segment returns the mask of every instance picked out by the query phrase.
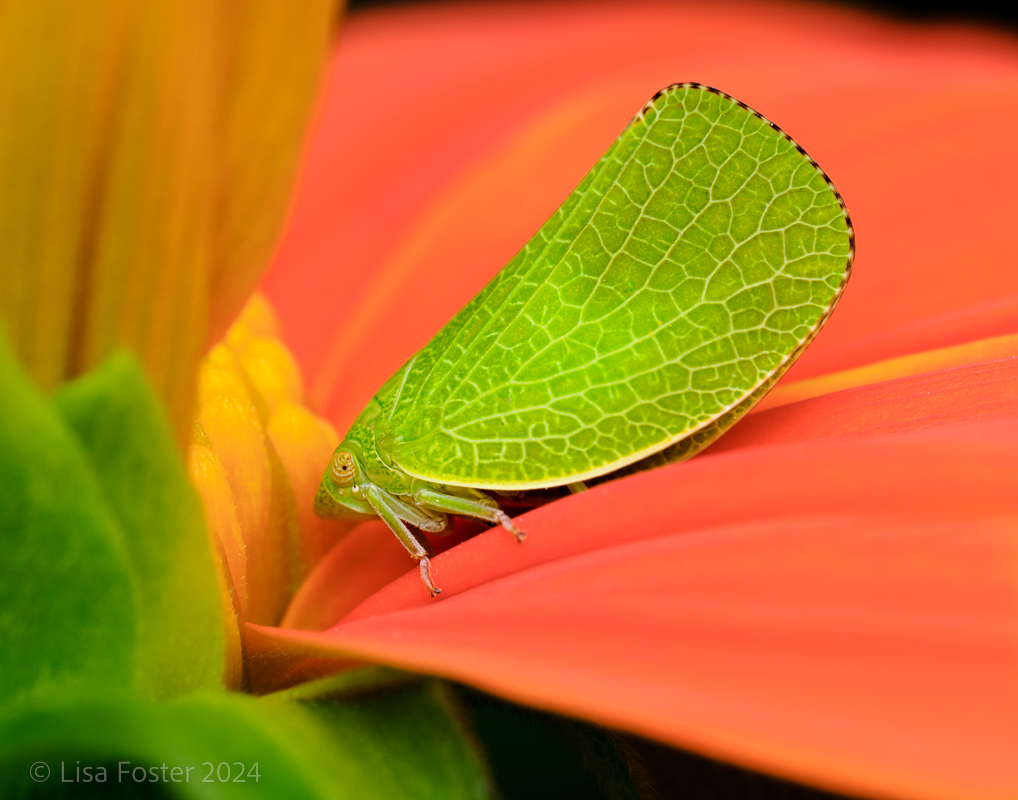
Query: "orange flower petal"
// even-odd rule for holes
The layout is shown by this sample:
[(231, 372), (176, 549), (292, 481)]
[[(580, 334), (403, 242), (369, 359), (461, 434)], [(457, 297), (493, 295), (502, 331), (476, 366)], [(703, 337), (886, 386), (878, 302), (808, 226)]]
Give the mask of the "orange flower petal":
[(292, 601), (281, 623), (281, 627), (314, 630), (324, 630), (336, 624), (349, 612), (367, 598), (399, 577), (411, 571), (417, 573), (416, 566), (405, 549), (381, 521), (361, 525), (332, 550), (304, 582)]
[(334, 629), (320, 633), (250, 627), (251, 648), (294, 665), (308, 656), (363, 659), (449, 676), (524, 702), (587, 718), (840, 790), (891, 795), (966, 798), (1011, 797), (1018, 788), (1018, 507), (1012, 479), (1018, 472), (1018, 421), (1011, 418), (847, 442), (812, 442), (723, 453), (609, 483), (521, 516), (517, 521), (530, 535), (522, 546), (495, 529), (434, 558), (433, 573), (444, 594), (431, 601), (414, 573), (408, 574), (362, 604)]
[(1018, 356), (1018, 333), (974, 341), (966, 344), (924, 351), (810, 379), (784, 382), (766, 395), (764, 399), (752, 409), (753, 413), (794, 402), (842, 390), (948, 368), (1009, 357)]
[[(323, 103), (302, 172), (291, 225), (263, 285), (279, 311), (286, 339), (308, 376), (314, 402), (343, 430), (382, 382), (486, 282), (529, 237), (654, 91), (674, 81), (696, 79), (732, 92), (782, 125), (816, 157), (843, 191), (857, 227), (859, 252), (854, 275), (836, 315), (787, 379), (810, 377), (928, 349), (1014, 332), (1018, 322), (1018, 272), (1009, 268), (1018, 246), (1009, 232), (1018, 162), (1010, 156), (1018, 123), (1018, 69), (1011, 37), (969, 28), (913, 27), (827, 6), (771, 4), (620, 3), (584, 6), (552, 2), (539, 5), (436, 5), (362, 13), (349, 21), (330, 67)], [(418, 88), (413, 97), (391, 102), (390, 89), (412, 68)]]
[(955, 367), (839, 391), (749, 415), (710, 448), (709, 453), (714, 454), (745, 447), (820, 439), (872, 436), (922, 429), (974, 419), (988, 419), (1018, 416), (1018, 356), (1004, 359)]
[[(431, 600), (412, 569), (364, 600), (327, 632), (248, 626), (253, 687), (263, 691), (365, 659), (452, 677), (510, 697), (838, 789), (893, 796), (996, 798), (1018, 793), (1018, 503), (1012, 485), (1018, 470), (1014, 364), (966, 350), (972, 364), (895, 363), (850, 379), (883, 382), (849, 388), (831, 378), (821, 396), (760, 412), (743, 421), (718, 448), (693, 461), (611, 482), (518, 517), (529, 536), (522, 546), (495, 529), (435, 556), (432, 571), (444, 594)], [(1009, 233), (1018, 163), (1011, 156), (1018, 119), (1018, 66), (1013, 39), (969, 28), (915, 28), (829, 7), (779, 4), (550, 4), (461, 4), (375, 11), (351, 19), (333, 63), (287, 236), (264, 284), (317, 403), (342, 430), (383, 382), (497, 271), (552, 211), (645, 100), (665, 84), (694, 78), (730, 91), (781, 124), (816, 157), (843, 191), (856, 223), (860, 255), (842, 305), (787, 380), (811, 378), (926, 351), (1014, 333), (1018, 323), (1018, 241)], [(358, 591), (336, 581), (349, 568), (333, 551), (292, 606), (294, 624), (319, 627), (351, 605)], [(419, 91), (394, 103), (390, 91), (412, 69)]]
[[(1013, 516), (1018, 508), (1018, 498), (1012, 490), (1015, 457), (1003, 451), (1018, 439), (1018, 425), (1013, 419), (971, 423), (852, 442), (814, 441), (720, 453), (611, 482), (516, 517), (521, 528), (528, 532), (538, 528), (556, 532), (554, 538), (520, 547), (496, 528), (470, 540), (432, 560), (433, 572), (445, 598), (524, 569), (616, 543), (651, 538), (659, 534), (662, 515), (682, 520), (671, 523), (687, 530), (723, 525), (747, 524), (831, 513), (898, 515), (918, 514), (962, 520), (982, 515)], [(408, 574), (352, 611), (347, 621), (408, 606), (428, 606), (431, 602), (416, 575)], [(939, 453), (945, 441), (955, 444), (957, 461), (952, 461)], [(1007, 434), (990, 446), (985, 440), (991, 431)], [(880, 465), (864, 463), (869, 452)], [(644, 498), (654, 498), (646, 510), (641, 505)], [(916, 462), (933, 458), (924, 470)], [(447, 573), (449, 562), (457, 566)]]
[[(804, 381), (811, 376), (850, 370), (862, 366), (893, 361), (898, 369), (913, 361), (905, 354), (916, 354), (916, 359), (959, 356), (967, 352), (973, 362), (998, 356), (993, 355), (979, 356), (978, 351), (983, 347), (1004, 346), (1002, 340), (1011, 337), (1018, 328), (1018, 294), (968, 307), (961, 306), (949, 311), (824, 348), (822, 361), (799, 363), (789, 373), (788, 382)], [(999, 264), (982, 264), (979, 269), (988, 281), (1001, 271)], [(957, 285), (965, 282), (965, 274), (949, 273), (941, 278), (948, 285)], [(902, 297), (902, 305), (908, 305), (910, 298), (907, 294)]]

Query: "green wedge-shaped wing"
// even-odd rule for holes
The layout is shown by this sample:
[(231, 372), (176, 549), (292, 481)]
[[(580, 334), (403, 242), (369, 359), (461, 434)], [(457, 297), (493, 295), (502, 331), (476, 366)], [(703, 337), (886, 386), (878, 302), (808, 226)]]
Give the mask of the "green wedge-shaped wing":
[(561, 207), (516, 256), (461, 312), (392, 378), (377, 397), (388, 418), (380, 447), (405, 472), (437, 483), (499, 489), (528, 489), (588, 479), (623, 468), (745, 411), (792, 361), (829, 316), (847, 281), (853, 255), (853, 233), (844, 203), (824, 173), (802, 148), (761, 115), (721, 92), (696, 84), (680, 84), (660, 92), (630, 124)]

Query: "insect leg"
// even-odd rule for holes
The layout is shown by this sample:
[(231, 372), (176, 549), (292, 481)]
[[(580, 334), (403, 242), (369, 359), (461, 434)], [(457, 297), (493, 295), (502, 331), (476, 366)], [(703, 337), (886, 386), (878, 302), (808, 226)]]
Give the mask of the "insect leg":
[(448, 521), (444, 514), (438, 513), (417, 507), (406, 502), (399, 497), (386, 493), (386, 500), (388, 504), (401, 520), (430, 533), (439, 533), (445, 531), (448, 525)]
[(440, 593), (440, 589), (434, 585), (430, 572), (430, 562), (426, 551), (411, 533), (404, 524), (394, 506), (396, 501), (387, 492), (372, 484), (367, 484), (365, 488), (365, 495), (369, 503), (378, 515), (394, 533), (413, 558), (419, 563), (422, 581), (432, 597)]
[(425, 507), (446, 513), (479, 518), (502, 526), (516, 537), (517, 541), (523, 541), (526, 534), (515, 527), (511, 519), (495, 505), (495, 507), (477, 500), (455, 496), (439, 492), (429, 488), (422, 488), (415, 491), (414, 498), (419, 504)]

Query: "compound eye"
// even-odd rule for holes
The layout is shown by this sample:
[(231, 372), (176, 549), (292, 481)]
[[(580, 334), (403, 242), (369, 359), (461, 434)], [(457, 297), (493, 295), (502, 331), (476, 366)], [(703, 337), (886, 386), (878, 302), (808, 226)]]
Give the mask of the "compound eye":
[(335, 454), (330, 466), (330, 475), (333, 482), (336, 486), (343, 487), (349, 486), (353, 481), (356, 475), (356, 468), (353, 456), (349, 451), (341, 450)]

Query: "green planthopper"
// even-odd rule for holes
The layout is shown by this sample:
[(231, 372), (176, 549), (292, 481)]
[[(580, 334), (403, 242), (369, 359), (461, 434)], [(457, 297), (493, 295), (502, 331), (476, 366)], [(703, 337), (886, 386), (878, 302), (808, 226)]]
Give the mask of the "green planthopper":
[(582, 488), (585, 482), (688, 458), (703, 450), (755, 405), (799, 356), (829, 317), (848, 280), (854, 253), (854, 235), (846, 207), (828, 178), (800, 146), (764, 117), (728, 95), (706, 86), (686, 82), (663, 89), (644, 107), (551, 218), (481, 292), (381, 387), (340, 443), (317, 491), (314, 508), (321, 518), (383, 519), (418, 563), (425, 588), (436, 595), (427, 552), (408, 526), (428, 532), (444, 531), (452, 514), (499, 524), (521, 541), (524, 536), (494, 498), (552, 487)]

